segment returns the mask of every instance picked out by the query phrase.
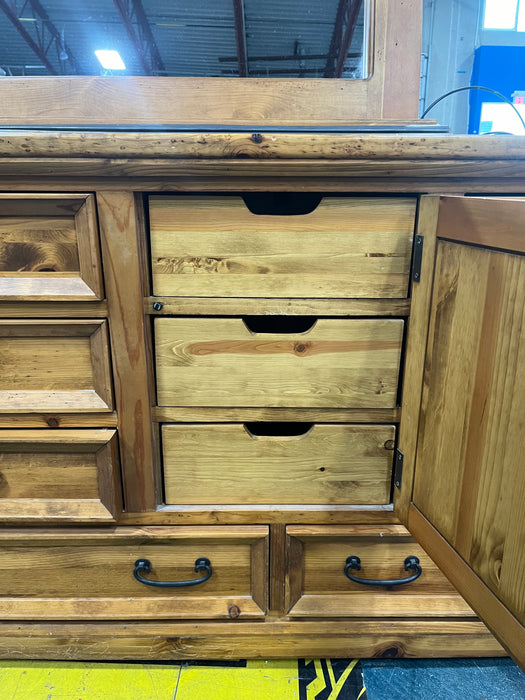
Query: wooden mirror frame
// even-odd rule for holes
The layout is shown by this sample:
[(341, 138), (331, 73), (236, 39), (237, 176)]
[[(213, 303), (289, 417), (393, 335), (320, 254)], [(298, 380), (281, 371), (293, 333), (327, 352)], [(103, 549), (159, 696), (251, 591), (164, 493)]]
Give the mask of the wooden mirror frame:
[(418, 118), (422, 0), (370, 0), (372, 14), (369, 59), (369, 76), (366, 80), (320, 79), (193, 78), (141, 77), (95, 77), (81, 76), (0, 78), (0, 96), (2, 103), (1, 125), (81, 125), (111, 124), (128, 125), (150, 124), (161, 125), (273, 125), (322, 126), (381, 122), (412, 121)]

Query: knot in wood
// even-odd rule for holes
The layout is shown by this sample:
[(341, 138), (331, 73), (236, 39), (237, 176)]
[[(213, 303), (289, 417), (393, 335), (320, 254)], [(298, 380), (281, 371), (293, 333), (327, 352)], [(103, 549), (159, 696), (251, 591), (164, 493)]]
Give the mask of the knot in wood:
[(241, 613), (240, 608), (236, 605), (231, 605), (228, 611), (228, 614), (230, 618), (235, 618), (239, 617)]

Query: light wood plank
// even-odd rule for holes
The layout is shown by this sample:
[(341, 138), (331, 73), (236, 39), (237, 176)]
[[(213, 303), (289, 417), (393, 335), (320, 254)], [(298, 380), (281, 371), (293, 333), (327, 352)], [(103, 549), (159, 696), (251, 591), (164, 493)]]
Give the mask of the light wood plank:
[[(202, 424), (164, 425), (162, 429), (165, 499), (167, 504), (261, 504), (346, 504), (387, 504), (390, 498), (392, 459), (396, 427), (308, 424), (298, 428), (304, 432), (293, 436), (286, 435), (295, 424), (271, 423), (267, 424)], [(270, 429), (275, 435), (256, 434), (252, 430), (269, 433)]]
[(401, 416), (401, 408), (385, 409), (342, 409), (322, 408), (318, 409), (306, 408), (231, 408), (197, 407), (152, 407), (152, 420), (163, 423), (216, 422), (279, 421), (300, 421), (332, 423), (380, 423), (384, 424), (399, 423)]
[(397, 400), (397, 386), (403, 328), (402, 320), (341, 320), (319, 319), (308, 332), (287, 334), (251, 333), (241, 319), (162, 319), (155, 319), (157, 382), (157, 400), (160, 405), (187, 406), (245, 406), (393, 408)]

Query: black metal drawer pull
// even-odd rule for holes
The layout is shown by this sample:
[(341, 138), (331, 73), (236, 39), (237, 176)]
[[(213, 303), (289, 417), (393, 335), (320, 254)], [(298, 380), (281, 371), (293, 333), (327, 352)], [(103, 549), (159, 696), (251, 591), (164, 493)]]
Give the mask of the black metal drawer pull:
[(202, 578), (182, 581), (160, 581), (150, 580), (142, 577), (141, 573), (149, 574), (151, 571), (151, 564), (149, 560), (145, 559), (138, 559), (135, 563), (133, 574), (136, 580), (146, 585), (158, 587), (185, 587), (197, 585), (206, 582), (213, 574), (210, 562), (207, 558), (198, 558), (195, 562), (195, 573), (206, 572)]
[(414, 581), (421, 575), (422, 571), (419, 560), (416, 556), (409, 556), (405, 559), (404, 566), (406, 571), (414, 570), (415, 572), (413, 575), (403, 579), (395, 579), (389, 580), (358, 578), (349, 573), (350, 570), (361, 571), (361, 561), (358, 556), (352, 555), (347, 558), (344, 573), (347, 578), (352, 581), (363, 585), (380, 586), (391, 586), (402, 585)]

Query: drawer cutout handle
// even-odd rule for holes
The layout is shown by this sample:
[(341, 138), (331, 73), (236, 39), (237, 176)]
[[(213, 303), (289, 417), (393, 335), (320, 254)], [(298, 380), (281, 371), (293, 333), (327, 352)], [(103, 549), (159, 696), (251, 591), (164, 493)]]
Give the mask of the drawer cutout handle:
[(310, 434), (314, 427), (314, 423), (300, 422), (249, 422), (242, 425), (250, 438), (254, 440), (287, 440), (285, 441), (298, 440), (304, 438)]
[(352, 570), (361, 571), (361, 561), (358, 556), (352, 555), (347, 558), (344, 573), (348, 579), (358, 584), (374, 586), (395, 586), (407, 584), (417, 579), (422, 573), (422, 568), (417, 557), (412, 555), (405, 558), (404, 567), (406, 571), (415, 571), (414, 575), (401, 579), (369, 579), (356, 577), (349, 573)]
[(204, 576), (200, 578), (181, 581), (160, 581), (150, 580), (142, 577), (141, 573), (149, 574), (151, 571), (151, 562), (147, 559), (138, 559), (135, 563), (133, 574), (136, 580), (146, 585), (157, 587), (184, 587), (193, 586), (206, 582), (212, 575), (212, 568), (209, 559), (203, 557), (196, 560), (194, 569), (196, 573), (205, 572)]
[(269, 315), (267, 316), (243, 316), (242, 321), (249, 332), (253, 334), (304, 334), (310, 332), (316, 324), (318, 319), (314, 316), (289, 316)]

